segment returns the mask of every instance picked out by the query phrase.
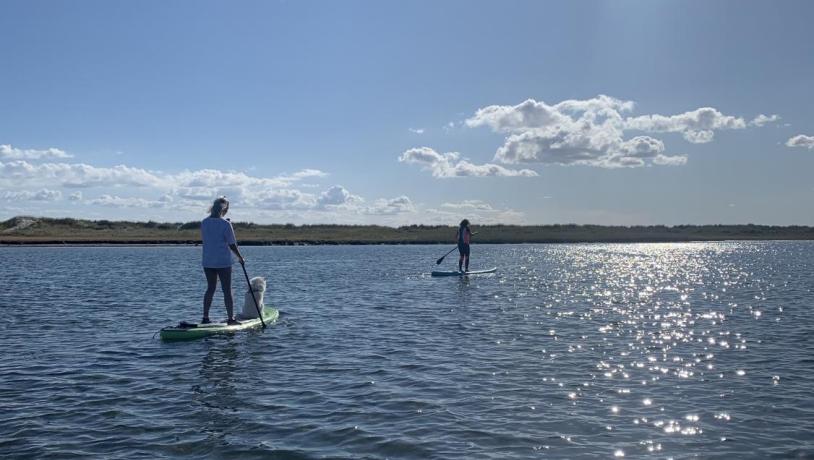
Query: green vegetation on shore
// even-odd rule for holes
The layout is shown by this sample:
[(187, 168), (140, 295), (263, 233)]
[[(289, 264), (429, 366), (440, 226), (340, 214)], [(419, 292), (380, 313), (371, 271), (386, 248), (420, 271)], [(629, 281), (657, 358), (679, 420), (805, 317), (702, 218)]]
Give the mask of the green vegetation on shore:
[[(550, 243), (573, 242), (661, 242), (739, 240), (814, 240), (814, 227), (802, 226), (726, 225), (632, 226), (567, 225), (528, 226), (508, 225), (490, 225), (476, 226), (478, 243)], [(100, 220), (96, 221), (65, 218), (16, 217), (0, 223), (0, 244), (194, 244), (199, 242), (199, 222), (175, 223), (138, 222)], [(246, 245), (338, 244), (452, 244), (457, 227), (449, 226), (413, 225), (396, 228), (370, 225), (311, 225), (234, 223), (239, 242)]]

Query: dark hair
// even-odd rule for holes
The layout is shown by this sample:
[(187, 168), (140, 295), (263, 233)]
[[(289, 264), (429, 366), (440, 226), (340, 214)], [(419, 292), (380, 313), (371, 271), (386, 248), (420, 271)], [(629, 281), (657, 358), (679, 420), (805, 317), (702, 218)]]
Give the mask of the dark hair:
[(460, 224), (461, 227), (467, 227), (471, 224), (470, 223), (467, 219), (463, 219)]

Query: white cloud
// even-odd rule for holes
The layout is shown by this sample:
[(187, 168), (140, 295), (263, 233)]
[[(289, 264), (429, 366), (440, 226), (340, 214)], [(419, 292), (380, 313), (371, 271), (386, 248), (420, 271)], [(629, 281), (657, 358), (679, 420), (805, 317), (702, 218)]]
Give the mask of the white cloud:
[(316, 203), (316, 198), (313, 194), (305, 193), (295, 189), (282, 189), (271, 189), (259, 191), (246, 200), (244, 205), (261, 209), (272, 210), (303, 210), (315, 208)]
[(508, 224), (515, 224), (524, 222), (524, 213), (513, 209), (499, 209), (488, 203), (478, 200), (464, 200), (460, 202), (446, 202), (442, 204), (437, 208), (430, 208), (421, 213), (423, 219), (429, 223), (442, 224), (458, 223), (464, 217), (470, 220), (474, 225), (503, 223)]
[(326, 177), (328, 174), (320, 170), (314, 169), (304, 169), (289, 175), (282, 175), (275, 178), (277, 180), (288, 182), (292, 182), (297, 181), (308, 178), (317, 177)]
[(788, 139), (785, 145), (789, 147), (798, 147), (810, 149), (814, 149), (814, 136), (810, 136), (801, 134), (792, 137)]
[(687, 157), (683, 155), (674, 155), (672, 156), (658, 155), (653, 158), (653, 163), (657, 165), (670, 166), (684, 166), (687, 162)]
[(425, 129), (421, 128), (408, 128), (409, 131), (415, 134), (423, 134), (425, 131)]
[[(70, 188), (115, 187), (132, 187), (152, 189), (160, 193), (167, 193), (187, 200), (208, 201), (217, 196), (224, 195), (235, 201), (252, 200), (252, 195), (265, 194), (258, 199), (268, 199), (272, 194), (268, 190), (289, 189), (294, 184), (305, 179), (323, 177), (328, 174), (315, 169), (305, 169), (291, 174), (267, 178), (251, 176), (242, 172), (207, 169), (182, 171), (176, 174), (170, 174), (122, 165), (110, 167), (100, 167), (79, 163), (48, 163), (36, 164), (23, 160), (0, 162), (0, 186), (52, 186), (57, 185)], [(296, 203), (304, 199), (295, 199)], [(283, 195), (287, 192), (278, 192)]]
[(61, 200), (63, 194), (57, 190), (53, 190), (44, 188), (38, 191), (30, 191), (26, 190), (18, 191), (6, 191), (1, 194), (2, 198), (6, 200), (33, 201), (46, 201), (48, 202)]
[(489, 204), (480, 200), (465, 200), (456, 203), (446, 202), (441, 204), (441, 207), (444, 208), (460, 210), (469, 210), (490, 211), (494, 211), (494, 208)]
[(149, 209), (147, 216), (153, 216), (149, 213), (161, 211), (171, 212), (170, 216), (177, 219), (180, 213), (183, 215), (196, 215), (204, 214), (211, 204), (210, 200), (200, 201), (185, 199), (177, 199), (176, 197), (166, 194), (160, 196), (156, 199), (143, 196), (123, 196), (105, 193), (95, 197), (83, 199), (83, 192), (75, 192), (69, 196), (69, 200), (91, 206), (102, 206), (110, 208), (127, 209)]
[(4, 181), (19, 184), (35, 184), (52, 185), (56, 184), (67, 187), (123, 186), (152, 187), (164, 189), (178, 189), (181, 194), (197, 196), (204, 189), (209, 190), (206, 196), (216, 196), (216, 188), (223, 188), (229, 190), (240, 190), (250, 187), (284, 187), (307, 178), (323, 177), (328, 174), (315, 169), (304, 169), (293, 174), (267, 178), (250, 176), (242, 172), (213, 170), (214, 169), (186, 170), (176, 174), (170, 174), (122, 165), (110, 167), (98, 167), (81, 163), (68, 163), (64, 162), (35, 164), (25, 160), (13, 160), (5, 162), (0, 161), (0, 185)]
[(315, 169), (306, 169), (290, 174), (271, 177), (257, 177), (239, 171), (207, 169), (199, 170), (186, 170), (176, 174), (166, 175), (167, 182), (180, 187), (231, 187), (254, 186), (285, 186), (308, 178), (325, 177), (328, 173)]
[(489, 176), (523, 176), (528, 177), (537, 176), (537, 172), (527, 169), (517, 170), (509, 169), (499, 165), (489, 163), (480, 165), (473, 164), (465, 159), (461, 159), (460, 154), (456, 152), (439, 153), (428, 147), (410, 148), (399, 157), (400, 162), (420, 165), (423, 169), (431, 171), (433, 177), (444, 178), (474, 176), (480, 177)]
[(753, 119), (753, 120), (749, 122), (749, 125), (758, 127), (762, 127), (767, 124), (777, 122), (782, 118), (779, 115), (775, 114), (767, 116), (768, 115), (760, 114)]
[[(308, 179), (326, 177), (326, 173), (316, 169), (305, 169), (289, 174), (265, 177), (238, 171), (222, 171), (211, 169), (187, 170), (171, 173), (123, 165), (104, 167), (81, 163), (61, 162), (35, 162), (28, 160), (15, 159), (0, 162), (0, 196), (9, 199), (32, 201), (54, 201), (64, 199), (83, 207), (83, 215), (104, 218), (113, 217), (147, 219), (192, 219), (204, 215), (212, 199), (218, 195), (226, 195), (233, 204), (235, 218), (250, 220), (295, 221), (304, 222), (383, 223), (401, 225), (418, 220), (446, 221), (461, 209), (442, 208), (435, 210), (417, 205), (407, 196), (366, 200), (340, 185), (327, 188), (311, 183)], [(455, 153), (441, 154), (428, 149), (405, 156), (406, 160), (434, 167), (440, 174), (450, 176), (493, 175), (535, 175), (531, 170), (516, 171), (497, 165), (475, 165)], [(469, 212), (485, 213), (482, 221), (511, 221), (520, 215), (516, 211), (488, 209), (487, 205), (464, 204)]]
[[(658, 114), (630, 117), (625, 115), (634, 109), (634, 102), (601, 95), (588, 100), (566, 100), (553, 105), (531, 99), (514, 106), (493, 105), (479, 109), (464, 123), (470, 127), (486, 126), (494, 131), (507, 134), (504, 144), (496, 150), (495, 161), (508, 164), (535, 163), (541, 164), (582, 165), (605, 167), (638, 167), (650, 165), (681, 165), (687, 163), (687, 157), (682, 155), (666, 155), (663, 141), (650, 136), (625, 137), (627, 131), (641, 131), (649, 133), (680, 132), (688, 142), (703, 143), (712, 141), (716, 131), (727, 129), (745, 129), (747, 125), (743, 118), (723, 114), (715, 108), (704, 107), (676, 115), (667, 116)], [(780, 118), (776, 115), (759, 115), (749, 123), (753, 126), (762, 126)]]
[(0, 144), (0, 160), (35, 160), (58, 159), (71, 158), (71, 155), (62, 150), (54, 148), (49, 148), (44, 150), (28, 149), (21, 149), (15, 148), (8, 144)]
[(619, 113), (632, 110), (633, 102), (620, 100), (600, 94), (597, 98), (586, 100), (567, 100), (553, 106), (530, 99), (514, 106), (501, 106), (495, 105), (482, 108), (477, 110), (474, 116), (466, 120), (465, 124), (470, 127), (487, 126), (498, 132), (524, 132), (531, 129), (547, 128), (561, 126), (573, 127), (574, 121), (570, 114), (587, 113), (596, 116), (612, 117), (621, 120)]
[(655, 114), (629, 118), (625, 119), (625, 129), (632, 130), (639, 130), (647, 132), (671, 132), (682, 133), (685, 139), (693, 143), (704, 143), (712, 141), (715, 130), (732, 129), (746, 129), (746, 123), (743, 118), (726, 115), (711, 107), (705, 107), (677, 115), (667, 116)]
[(90, 199), (85, 201), (86, 204), (122, 208), (141, 208), (164, 207), (163, 202), (135, 197), (122, 197), (114, 195), (104, 194), (97, 198)]
[(190, 199), (198, 200), (211, 199), (217, 196), (225, 196), (236, 203), (245, 200), (249, 202), (259, 200), (275, 208), (279, 206), (295, 205), (299, 207), (307, 206), (306, 202), (313, 201), (312, 195), (298, 192), (290, 192), (282, 190), (292, 190), (293, 184), (308, 178), (318, 178), (328, 176), (325, 172), (315, 169), (305, 169), (289, 175), (282, 175), (269, 178), (252, 176), (242, 172), (207, 169), (192, 171), (188, 170), (174, 175), (166, 175), (166, 183), (171, 184), (173, 194)]
[[(0, 163), (0, 187), (42, 186), (46, 185), (89, 189), (98, 188), (105, 192), (99, 196), (84, 200), (81, 192), (72, 193), (68, 199), (88, 205), (125, 208), (203, 209), (216, 196), (227, 196), (233, 204), (267, 210), (316, 210), (352, 206), (364, 200), (340, 186), (332, 187), (320, 194), (303, 192), (295, 188), (295, 184), (307, 179), (326, 177), (326, 173), (316, 169), (305, 169), (291, 174), (272, 177), (259, 177), (240, 172), (209, 169), (187, 170), (172, 174), (121, 165), (110, 167), (100, 167), (79, 163), (47, 163), (37, 164), (24, 160), (14, 160)], [(40, 194), (36, 196), (28, 192), (15, 195), (18, 199), (57, 199), (52, 195)], [(134, 188), (141, 190), (134, 196), (124, 196), (107, 192), (112, 186), (127, 192)], [(148, 199), (143, 196), (152, 193), (163, 195), (160, 200)]]
[(80, 163), (50, 163), (34, 164), (24, 160), (15, 160), (7, 162), (0, 162), (0, 185), (4, 182), (12, 182), (18, 184), (60, 185), (66, 187), (117, 186), (125, 185), (132, 186), (161, 186), (166, 185), (165, 179), (147, 170), (120, 165), (112, 167), (97, 167)]
[(564, 129), (550, 130), (532, 130), (509, 136), (496, 153), (496, 159), (502, 162), (511, 164), (524, 163), (532, 163), (566, 165), (584, 165), (610, 168), (619, 167), (637, 167), (644, 166), (656, 158), (672, 158), (663, 154), (664, 144), (660, 140), (646, 136), (638, 136), (626, 141), (616, 134), (613, 128), (602, 126), (594, 126), (582, 131), (570, 132)]
[(377, 199), (369, 203), (340, 184), (325, 189), (309, 180), (327, 177), (327, 173), (317, 169), (309, 169), (268, 177), (253, 175), (247, 172), (210, 169), (188, 170), (171, 173), (123, 165), (104, 167), (81, 163), (61, 162), (34, 162), (33, 158), (61, 157), (58, 149), (36, 154), (4, 147), (0, 170), (0, 198), (30, 201), (55, 201), (64, 198), (79, 206), (85, 206), (84, 215), (100, 218), (116, 217), (151, 219), (192, 219), (204, 215), (213, 198), (220, 195), (226, 195), (232, 203), (235, 217), (250, 220), (283, 218), (303, 222), (388, 223), (403, 224), (402, 219), (416, 211), (416, 207), (407, 196)]
[(409, 197), (403, 195), (390, 199), (379, 199), (373, 202), (373, 205), (369, 207), (365, 210), (366, 213), (376, 215), (393, 215), (407, 213), (416, 213), (416, 207), (410, 199)]
[(363, 201), (361, 197), (351, 194), (348, 190), (341, 186), (335, 185), (320, 194), (316, 201), (317, 207), (339, 206), (356, 204)]

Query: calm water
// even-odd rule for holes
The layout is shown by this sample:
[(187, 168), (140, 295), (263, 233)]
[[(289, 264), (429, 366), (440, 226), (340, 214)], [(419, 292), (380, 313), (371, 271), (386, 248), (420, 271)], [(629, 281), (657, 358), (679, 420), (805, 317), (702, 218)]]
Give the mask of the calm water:
[[(265, 331), (167, 345), (152, 337), (159, 328), (184, 319), (198, 321), (204, 282), (199, 266), (199, 247), (108, 248), (0, 248), (0, 457), (202, 458), (206, 456), (252, 458), (367, 458), (440, 459), (614, 458), (778, 458), (814, 456), (814, 244), (806, 242), (473, 246), (473, 268), (500, 267), (498, 273), (462, 280), (427, 276), (446, 246), (303, 247), (245, 247), (250, 274), (270, 277), (268, 300), (284, 312), (279, 322)], [(213, 307), (213, 318), (225, 316), (220, 293)], [(236, 299), (242, 299), (244, 285), (235, 283)]]

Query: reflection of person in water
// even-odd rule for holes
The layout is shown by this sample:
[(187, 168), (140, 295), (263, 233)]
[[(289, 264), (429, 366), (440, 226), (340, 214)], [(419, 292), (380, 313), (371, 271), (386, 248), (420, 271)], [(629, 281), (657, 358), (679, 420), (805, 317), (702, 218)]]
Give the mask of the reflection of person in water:
[(229, 338), (227, 342), (210, 347), (208, 352), (202, 359), (199, 373), (201, 378), (192, 387), (193, 399), (199, 403), (198, 409), (192, 412), (192, 417), (201, 417), (194, 422), (199, 426), (203, 427), (208, 438), (205, 442), (215, 441), (220, 443), (225, 436), (232, 433), (233, 429), (241, 423), (238, 411), (241, 407), (238, 390), (235, 385), (236, 380), (234, 376), (239, 355), (236, 342)]

